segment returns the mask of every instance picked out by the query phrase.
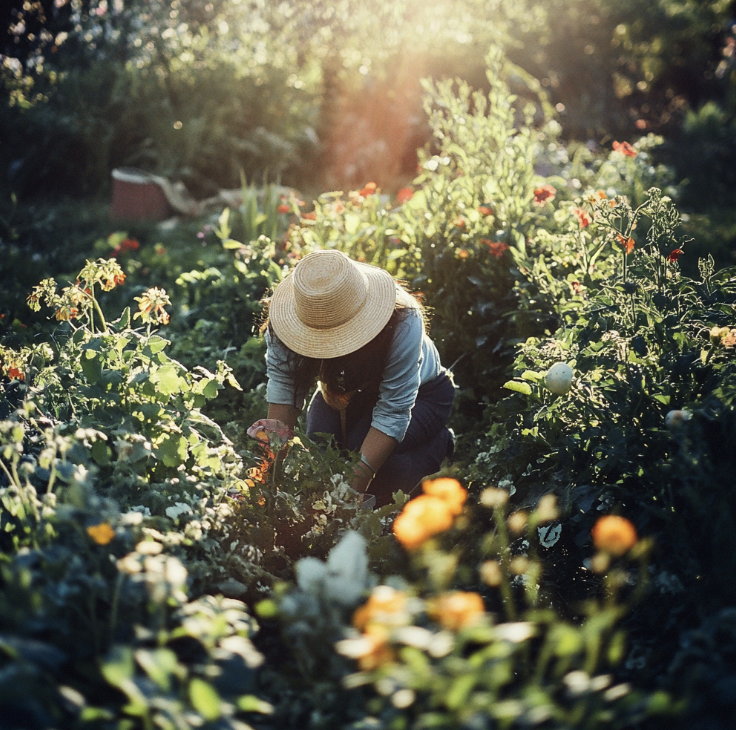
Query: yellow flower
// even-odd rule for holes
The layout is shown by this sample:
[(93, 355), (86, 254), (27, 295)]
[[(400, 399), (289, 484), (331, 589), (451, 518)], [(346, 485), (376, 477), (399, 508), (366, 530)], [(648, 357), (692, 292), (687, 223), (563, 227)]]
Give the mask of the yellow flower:
[(401, 513), (394, 522), (393, 531), (397, 538), (406, 549), (412, 550), (419, 547), (428, 539), (434, 535), (445, 531), (453, 525), (453, 514), (446, 501), (437, 497), (425, 494), (413, 499), (405, 505)]
[(628, 519), (615, 515), (608, 515), (599, 518), (593, 528), (591, 533), (595, 547), (599, 550), (613, 556), (619, 557), (623, 555), (635, 545), (638, 539), (635, 527)]
[(355, 611), (353, 618), (353, 626), (363, 632), (369, 624), (391, 624), (400, 623), (406, 611), (407, 601), (407, 595), (388, 586), (381, 585), (375, 588), (366, 603)]
[(486, 612), (483, 600), (478, 593), (457, 591), (456, 592), (441, 594), (431, 604), (429, 610), (430, 615), (435, 619), (446, 629), (456, 631), (466, 627), (477, 621)]
[(100, 545), (106, 545), (111, 542), (115, 535), (115, 531), (108, 522), (88, 527), (87, 532), (94, 542)]
[(448, 478), (441, 478), (423, 482), (422, 487), (425, 494), (442, 499), (447, 505), (453, 515), (459, 515), (467, 498), (467, 492), (456, 479)]

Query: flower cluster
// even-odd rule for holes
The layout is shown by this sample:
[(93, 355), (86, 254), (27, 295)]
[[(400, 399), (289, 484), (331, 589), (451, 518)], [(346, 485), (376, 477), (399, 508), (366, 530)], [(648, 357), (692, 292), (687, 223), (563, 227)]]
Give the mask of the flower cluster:
[(158, 324), (168, 324), (170, 320), (170, 315), (163, 307), (171, 305), (171, 301), (165, 290), (158, 287), (152, 287), (145, 292), (139, 297), (134, 298), (139, 304), (139, 312), (135, 313), (134, 318), (139, 318), (146, 323), (154, 322)]
[(110, 291), (115, 287), (124, 283), (126, 276), (119, 264), (116, 260), (99, 258), (93, 262), (88, 260), (79, 275), (79, 280), (85, 281), (85, 289), (98, 283), (103, 291)]
[(622, 142), (614, 141), (612, 146), (614, 151), (620, 152), (626, 156), (633, 158), (637, 157), (637, 152), (630, 143), (626, 142)]
[(408, 502), (393, 524), (393, 531), (397, 538), (406, 549), (413, 550), (419, 547), (433, 536), (449, 529), (452, 525), (456, 516), (460, 514), (468, 493), (457, 480), (449, 478), (441, 478), (424, 482), (422, 486), (424, 494)]
[(501, 258), (506, 250), (510, 247), (505, 242), (493, 241), (483, 238), (479, 242), (488, 246), (490, 255), (495, 256), (493, 257)]
[(140, 248), (140, 244), (135, 238), (125, 238), (114, 248), (110, 254), (111, 257), (117, 257), (122, 254), (127, 252), (136, 251)]

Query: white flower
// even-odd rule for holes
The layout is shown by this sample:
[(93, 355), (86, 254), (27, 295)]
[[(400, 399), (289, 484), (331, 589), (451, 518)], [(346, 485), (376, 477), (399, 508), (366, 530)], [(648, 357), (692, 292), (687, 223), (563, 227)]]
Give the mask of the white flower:
[(547, 372), (544, 381), (545, 387), (554, 394), (563, 395), (569, 391), (572, 383), (573, 372), (569, 365), (563, 362), (558, 362), (551, 366)]
[(670, 410), (665, 417), (665, 426), (671, 431), (676, 431), (692, 418), (692, 413), (685, 409), (680, 410)]

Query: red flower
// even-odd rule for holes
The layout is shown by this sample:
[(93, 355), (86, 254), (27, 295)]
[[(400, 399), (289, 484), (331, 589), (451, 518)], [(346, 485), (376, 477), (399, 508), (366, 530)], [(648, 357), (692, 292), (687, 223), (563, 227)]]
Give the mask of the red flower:
[(573, 207), (572, 212), (577, 218), (581, 227), (584, 228), (588, 226), (591, 222), (591, 219), (588, 213), (582, 209), (578, 207)]
[(544, 205), (547, 201), (551, 202), (555, 198), (556, 190), (552, 185), (546, 184), (534, 189), (534, 204), (539, 205)]
[(8, 377), (12, 379), (17, 379), (23, 381), (25, 378), (24, 373), (20, 371), (17, 367), (11, 366), (7, 372)]
[(493, 242), (487, 239), (481, 239), (480, 242), (487, 245), (489, 248), (489, 253), (494, 256), (500, 258), (503, 254), (509, 247), (505, 242)]
[(414, 196), (414, 192), (411, 188), (405, 187), (398, 191), (396, 196), (398, 204), (402, 204), (409, 201)]
[(376, 183), (372, 182), (368, 182), (359, 192), (359, 195), (363, 197), (368, 197), (369, 195), (373, 195), (376, 191), (377, 187)]
[(492, 209), (490, 207), (486, 206), (481, 206), (477, 209), (480, 214), (485, 216), (492, 215), (493, 213)]
[(626, 254), (631, 254), (635, 246), (635, 242), (633, 238), (626, 239), (621, 234), (617, 234), (617, 241), (621, 246), (625, 248)]
[(623, 142), (613, 141), (613, 150), (618, 151), (627, 156), (633, 158), (637, 156), (637, 151), (627, 142)]
[(290, 205), (286, 204), (280, 204), (277, 209), (278, 213), (288, 213), (292, 210), (291, 209)]
[(124, 239), (119, 246), (123, 250), (139, 250), (140, 246), (139, 242), (135, 239)]
[(680, 256), (684, 253), (682, 249), (676, 248), (678, 249), (675, 249), (668, 255), (667, 260), (671, 262), (673, 262), (677, 261)]
[(316, 212), (312, 211), (313, 212), (306, 213), (302, 215), (302, 218), (308, 220), (316, 220)]
[(461, 216), (457, 216), (453, 222), (453, 225), (458, 228), (463, 228), (466, 226), (466, 222), (464, 218)]

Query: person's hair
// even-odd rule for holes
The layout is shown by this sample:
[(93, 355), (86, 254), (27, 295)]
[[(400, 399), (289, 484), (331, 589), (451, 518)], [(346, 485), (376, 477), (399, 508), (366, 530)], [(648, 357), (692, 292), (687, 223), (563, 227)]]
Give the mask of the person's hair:
[[(359, 389), (365, 398), (377, 395), (386, 365), (397, 326), (407, 315), (408, 308), (416, 308), (425, 320), (425, 309), (419, 300), (409, 305), (397, 299), (396, 306), (389, 320), (382, 330), (368, 343), (354, 352), (335, 358), (320, 359), (304, 356), (289, 350), (288, 367), (294, 382), (293, 398), (296, 403), (298, 393), (307, 393), (318, 377), (322, 380), (332, 393), (347, 393)], [(270, 337), (277, 337), (269, 321), (266, 317), (263, 329), (268, 328)]]

